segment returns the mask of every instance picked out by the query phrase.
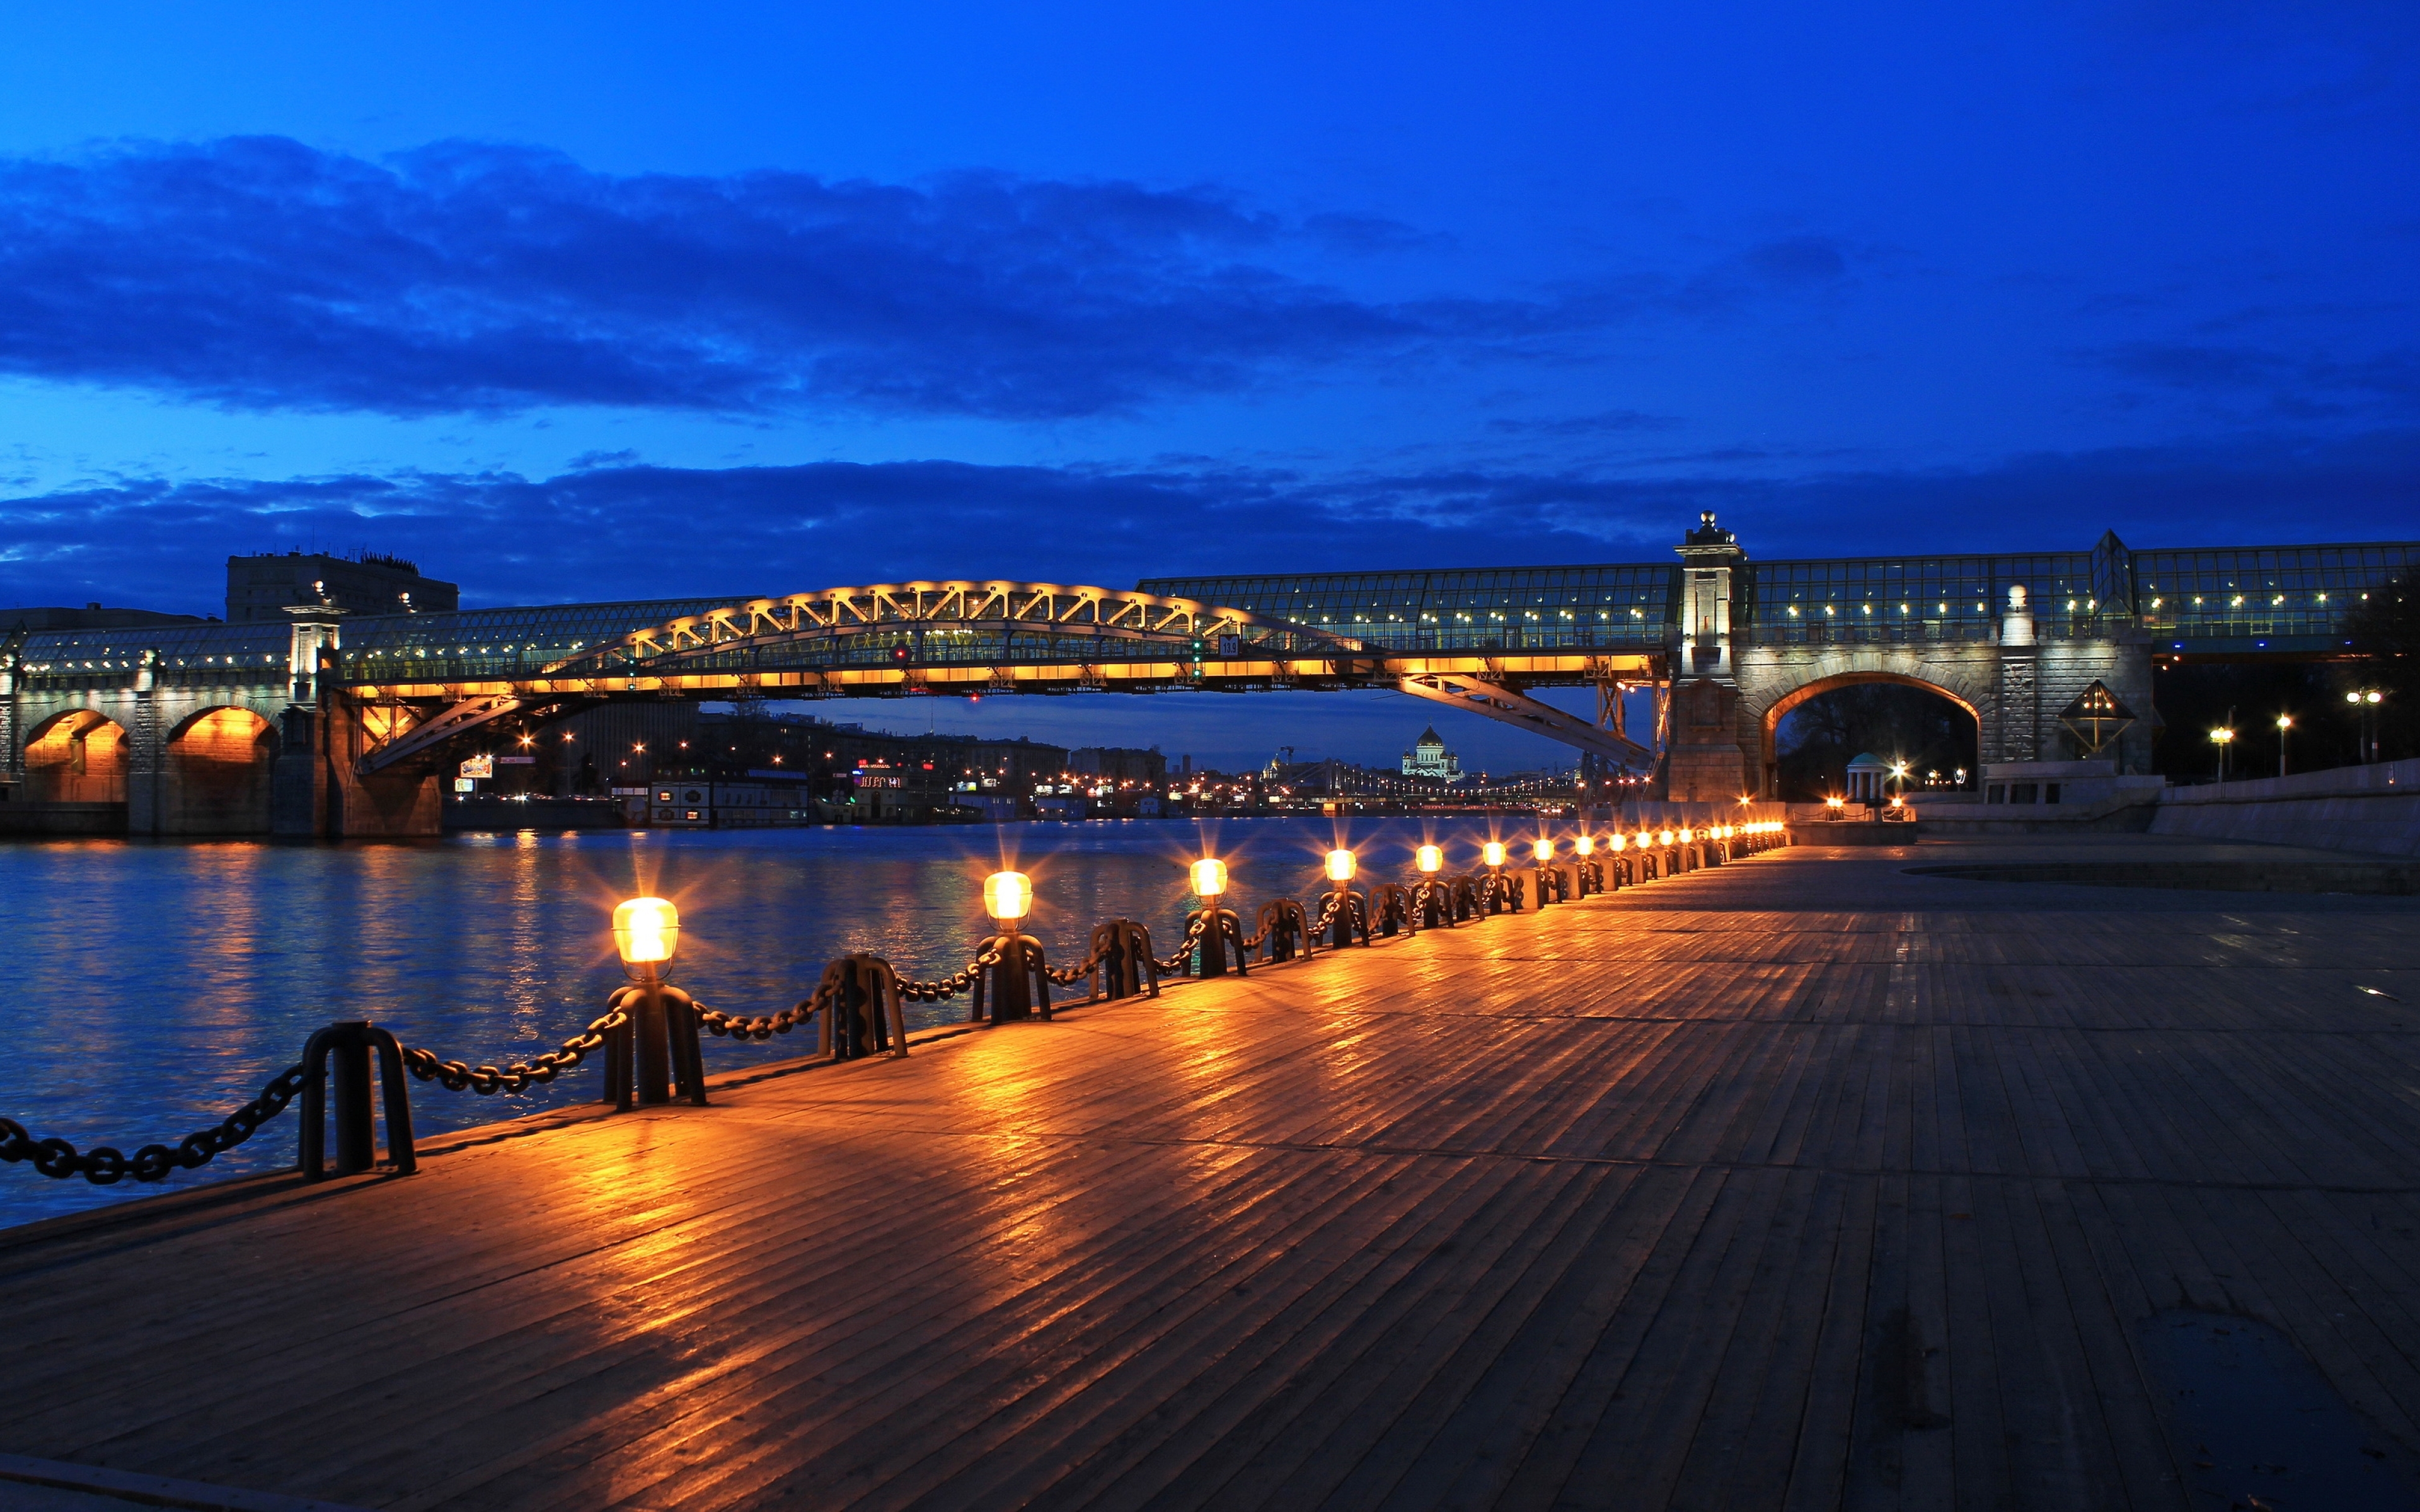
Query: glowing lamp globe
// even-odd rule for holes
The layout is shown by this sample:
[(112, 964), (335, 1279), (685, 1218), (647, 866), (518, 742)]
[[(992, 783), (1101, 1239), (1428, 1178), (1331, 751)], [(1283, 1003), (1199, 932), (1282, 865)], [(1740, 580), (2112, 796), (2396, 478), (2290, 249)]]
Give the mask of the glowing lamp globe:
[(984, 884), (984, 900), (986, 914), (1005, 929), (1012, 928), (1031, 913), (1033, 892), (1031, 877), (1019, 872), (1004, 871), (988, 875)]
[(1686, 827), (1678, 830), (1678, 839), (1683, 843), (1690, 843), (1693, 838), (1693, 831)]
[(1575, 852), (1583, 858), (1592, 856), (1595, 851), (1595, 841), (1592, 836), (1581, 835), (1575, 840)]
[(1550, 839), (1541, 837), (1533, 842), (1532, 850), (1535, 860), (1543, 865), (1553, 858), (1555, 848), (1554, 841)]
[(618, 954), (627, 970), (638, 976), (652, 976), (676, 955), (679, 937), (679, 917), (676, 905), (662, 898), (644, 897), (624, 902), (614, 909), (612, 927)]
[(1674, 832), (1668, 829), (1659, 832), (1658, 839), (1660, 844), (1668, 845), (1674, 843), (1676, 837)]
[(1418, 847), (1416, 854), (1416, 868), (1424, 874), (1433, 875), (1442, 870), (1443, 858), (1441, 848), (1433, 844), (1425, 844)]
[(1342, 885), (1352, 881), (1356, 875), (1357, 862), (1355, 856), (1350, 850), (1339, 848), (1327, 853), (1325, 861), (1326, 874), (1329, 881)]
[(1628, 841), (1625, 836), (1617, 832), (1610, 836), (1608, 841), (1611, 852), (1615, 854), (1621, 854), (1626, 849)]
[(1499, 868), (1505, 863), (1506, 852), (1504, 845), (1500, 842), (1492, 841), (1484, 843), (1482, 853), (1484, 864), (1492, 868)]
[(1216, 858), (1204, 857), (1193, 863), (1190, 870), (1192, 889), (1199, 898), (1210, 899), (1221, 896), (1227, 889), (1227, 869), (1223, 861)]

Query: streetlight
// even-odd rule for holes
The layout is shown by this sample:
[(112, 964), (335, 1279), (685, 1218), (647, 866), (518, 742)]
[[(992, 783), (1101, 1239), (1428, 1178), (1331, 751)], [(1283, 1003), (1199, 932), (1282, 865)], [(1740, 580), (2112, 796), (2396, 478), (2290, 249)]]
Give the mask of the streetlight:
[(1357, 861), (1352, 850), (1339, 847), (1327, 853), (1325, 859), (1325, 874), (1333, 886), (1328, 908), (1331, 916), (1330, 948), (1342, 949), (1350, 944), (1352, 933), (1358, 928), (1365, 945), (1371, 943), (1366, 904), (1351, 885), (1357, 872)]
[(2228, 748), (2234, 739), (2235, 733), (2231, 728), (2221, 727), (2211, 730), (2209, 737), (2217, 748), (2217, 779), (2222, 785), (2226, 779), (2227, 764), (2226, 759)]
[(2357, 725), (2357, 738), (2361, 741), (2360, 759), (2364, 764), (2376, 761), (2378, 743), (2378, 717), (2384, 694), (2376, 688), (2347, 692), (2346, 701), (2356, 706)]
[(631, 985), (616, 992), (608, 1006), (623, 1010), (628, 1019), (609, 1049), (606, 1080), (619, 1107), (669, 1103), (674, 1085), (695, 1104), (706, 1103), (694, 1000), (663, 979), (677, 952), (680, 933), (679, 911), (670, 901), (651, 896), (627, 900), (615, 908), (611, 924), (616, 950)]
[(1201, 977), (1223, 976), (1227, 969), (1226, 947), (1232, 935), (1237, 948), (1235, 964), (1237, 975), (1245, 975), (1239, 920), (1234, 913), (1220, 905), (1228, 886), (1228, 869), (1221, 859), (1206, 856), (1193, 862), (1189, 870), (1190, 885), (1200, 903), (1196, 916), (1202, 922), (1199, 942)]
[(1030, 875), (1016, 871), (1003, 871), (987, 875), (982, 888), (985, 910), (999, 931), (979, 951), (979, 959), (989, 958), (992, 964), (985, 971), (988, 982), (979, 983), (975, 1008), (982, 1013), (982, 986), (989, 985), (991, 999), (987, 1019), (992, 1024), (1032, 1017), (1038, 998), (1041, 1017), (1050, 1017), (1046, 961), (1040, 941), (1023, 933), (1022, 922), (1031, 913), (1034, 892)]
[(1537, 892), (1537, 907), (1542, 908), (1561, 892), (1560, 872), (1552, 865), (1556, 847), (1552, 838), (1541, 836), (1532, 842), (1531, 849)]
[(1452, 910), (1445, 895), (1445, 885), (1438, 879), (1443, 864), (1443, 849), (1435, 844), (1421, 844), (1415, 852), (1415, 866), (1421, 877), (1414, 890), (1414, 903), (1419, 917), (1419, 928), (1453, 927)]
[(2279, 733), (2278, 774), (2281, 779), (2287, 776), (2288, 757), (2288, 734), (2294, 722), (2291, 717), (2281, 713), (2274, 721)]

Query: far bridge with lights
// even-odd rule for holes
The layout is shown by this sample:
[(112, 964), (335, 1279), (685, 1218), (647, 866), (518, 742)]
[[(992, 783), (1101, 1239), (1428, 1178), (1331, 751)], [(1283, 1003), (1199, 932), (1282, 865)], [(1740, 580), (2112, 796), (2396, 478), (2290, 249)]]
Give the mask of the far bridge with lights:
[[(50, 832), (396, 836), (437, 833), (442, 779), (459, 760), (584, 709), (621, 701), (878, 698), (1018, 694), (1390, 689), (1522, 727), (1578, 750), (1590, 770), (1653, 776), (1665, 796), (1685, 802), (1772, 794), (1776, 725), (1798, 703), (1853, 683), (1920, 686), (1973, 716), (1985, 762), (2027, 763), (2087, 754), (2142, 772), (2157, 725), (2150, 678), (2154, 663), (2349, 656), (2347, 616), (2420, 562), (2420, 543), (2132, 550), (2112, 532), (2088, 551), (1757, 562), (1708, 514), (1670, 563), (1148, 579), (1132, 589), (968, 579), (818, 589), (782, 596), (588, 604), (348, 619), (324, 604), (294, 607), (288, 625), (226, 624), (8, 634), (0, 613), (0, 784), (9, 813), (47, 813)], [(1551, 688), (1593, 689), (1593, 718), (1535, 697)], [(1652, 695), (1652, 719), (1630, 728), (1631, 693)]]

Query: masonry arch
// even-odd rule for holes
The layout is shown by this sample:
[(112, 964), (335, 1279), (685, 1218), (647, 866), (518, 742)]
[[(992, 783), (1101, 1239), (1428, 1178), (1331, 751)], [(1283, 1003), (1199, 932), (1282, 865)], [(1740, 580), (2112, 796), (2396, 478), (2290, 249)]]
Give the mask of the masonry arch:
[(34, 728), (23, 748), (25, 799), (30, 802), (67, 803), (123, 803), (127, 800), (128, 733), (123, 727), (94, 710), (78, 708), (54, 716)]
[[(1788, 689), (1764, 706), (1759, 720), (1760, 757), (1767, 794), (1779, 797), (1779, 756), (1776, 740), (1783, 720), (1801, 706), (1830, 694), (1859, 686), (1883, 685), (1918, 689), (1959, 709), (1971, 724), (1978, 762), (1982, 746), (1982, 710), (1976, 691), (1909, 672), (1877, 668), (1861, 668), (1836, 671)], [(1970, 782), (1978, 775), (1971, 762), (1967, 769)]]
[(258, 834), (270, 831), (274, 765), (279, 747), (275, 726), (256, 711), (239, 705), (224, 705), (196, 711), (173, 730), (163, 751), (161, 801), (155, 821), (159, 834)]

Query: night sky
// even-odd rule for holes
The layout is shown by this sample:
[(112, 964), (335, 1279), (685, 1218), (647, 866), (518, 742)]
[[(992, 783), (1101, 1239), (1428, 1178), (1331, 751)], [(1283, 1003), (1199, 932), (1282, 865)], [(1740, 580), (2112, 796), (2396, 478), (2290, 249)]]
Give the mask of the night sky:
[[(1860, 6), (560, 7), (484, 5), (15, 8), (0, 59), (0, 605), (108, 603), (216, 613), (227, 553), (291, 547), (390, 550), (463, 584), (465, 605), (784, 592), (928, 576), (1103, 582), (1216, 571), (1662, 560), (1699, 509), (1715, 508), (1756, 556), (2086, 547), (2109, 527), (2138, 547), (2419, 535), (2420, 7), (2178, 3)], [(1388, 760), (1431, 716), (1406, 700), (1296, 698), (867, 706), (869, 723), (1014, 730), (1258, 761), (1271, 746)], [(1448, 734), (1499, 768), (1562, 753), (1465, 719)]]

